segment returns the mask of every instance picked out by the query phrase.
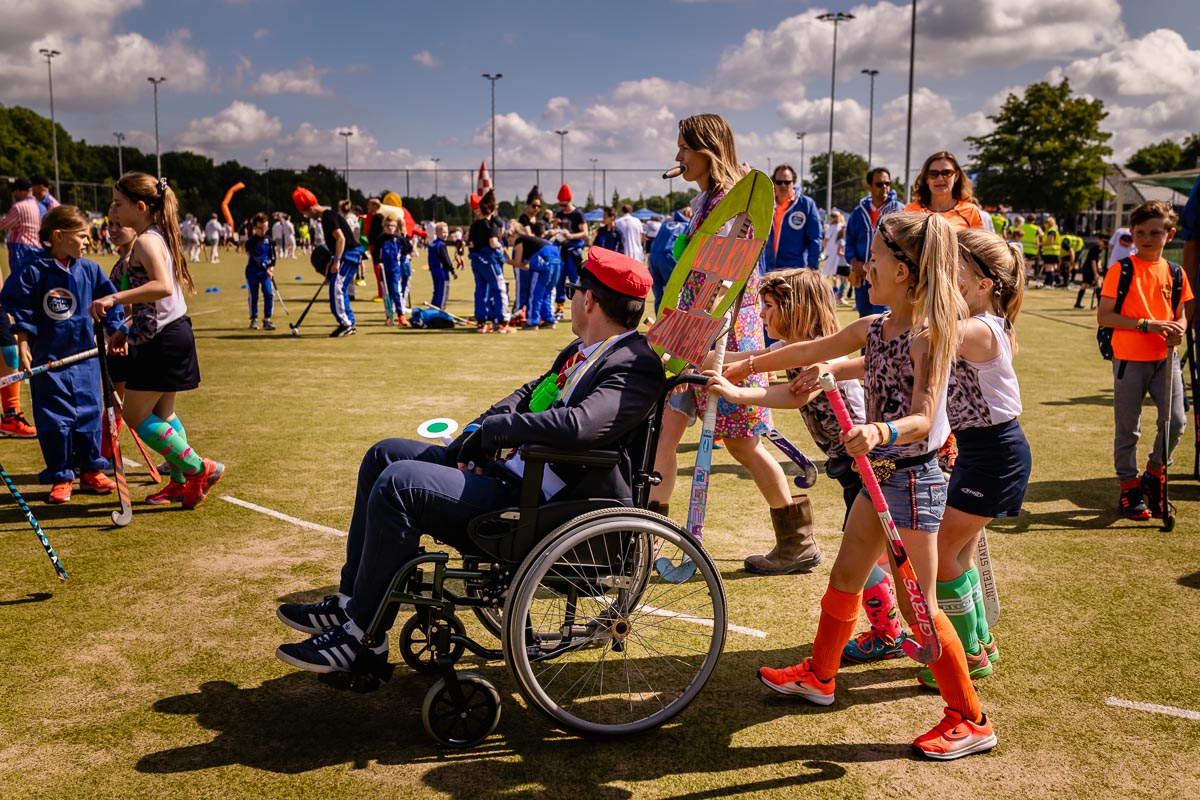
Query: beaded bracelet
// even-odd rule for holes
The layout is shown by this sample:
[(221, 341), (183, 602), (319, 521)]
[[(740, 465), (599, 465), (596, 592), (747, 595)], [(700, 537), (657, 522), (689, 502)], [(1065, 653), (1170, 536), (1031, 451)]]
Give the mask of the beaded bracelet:
[(754, 365), (754, 355), (755, 354), (751, 353), (748, 360), (749, 372), (754, 375), (756, 371)]

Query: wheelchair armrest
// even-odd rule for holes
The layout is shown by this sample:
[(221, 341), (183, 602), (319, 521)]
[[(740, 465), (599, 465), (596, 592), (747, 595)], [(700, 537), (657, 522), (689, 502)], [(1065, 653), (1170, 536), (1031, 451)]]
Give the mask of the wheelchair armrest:
[(673, 390), (680, 385), (705, 386), (711, 378), (692, 371), (687, 373), (683, 373), (668, 380), (665, 387), (665, 392), (669, 394)]
[(529, 462), (546, 462), (562, 464), (571, 464), (589, 466), (613, 466), (619, 463), (620, 457), (616, 451), (599, 450), (589, 451), (566, 451), (539, 445), (526, 445), (521, 448), (522, 459)]

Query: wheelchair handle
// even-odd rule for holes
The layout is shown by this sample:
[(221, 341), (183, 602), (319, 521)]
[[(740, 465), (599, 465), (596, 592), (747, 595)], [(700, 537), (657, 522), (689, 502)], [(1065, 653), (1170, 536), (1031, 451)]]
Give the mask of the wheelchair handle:
[(686, 372), (670, 379), (666, 383), (666, 392), (669, 393), (679, 386), (684, 385), (690, 385), (703, 387), (707, 385), (710, 379), (709, 377), (692, 372)]

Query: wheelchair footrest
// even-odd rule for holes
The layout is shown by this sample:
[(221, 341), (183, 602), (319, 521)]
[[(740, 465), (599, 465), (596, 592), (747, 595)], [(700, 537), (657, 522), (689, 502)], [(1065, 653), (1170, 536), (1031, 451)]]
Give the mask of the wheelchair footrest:
[(370, 670), (360, 671), (323, 673), (318, 676), (319, 681), (339, 690), (360, 693), (368, 693), (378, 690), (382, 682), (390, 681), (396, 665), (384, 662), (373, 666)]

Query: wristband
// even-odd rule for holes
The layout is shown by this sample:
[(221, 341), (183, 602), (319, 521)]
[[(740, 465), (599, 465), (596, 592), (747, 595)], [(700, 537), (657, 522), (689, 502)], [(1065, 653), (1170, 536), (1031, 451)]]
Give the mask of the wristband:
[(885, 446), (890, 446), (896, 443), (899, 435), (898, 427), (890, 421), (885, 423), (890, 432), (890, 436)]
[(1140, 318), (1135, 325), (1135, 330), (1136, 330), (1142, 333), (1148, 333), (1148, 326), (1149, 320), (1145, 318)]
[(883, 422), (872, 422), (871, 424), (876, 428), (880, 436), (880, 445), (885, 447), (888, 437), (888, 432)]

